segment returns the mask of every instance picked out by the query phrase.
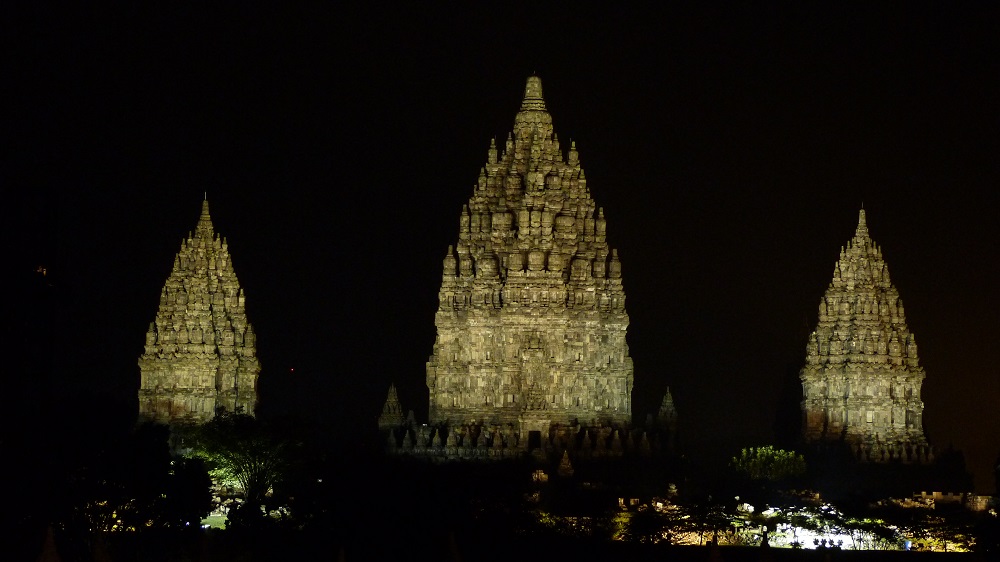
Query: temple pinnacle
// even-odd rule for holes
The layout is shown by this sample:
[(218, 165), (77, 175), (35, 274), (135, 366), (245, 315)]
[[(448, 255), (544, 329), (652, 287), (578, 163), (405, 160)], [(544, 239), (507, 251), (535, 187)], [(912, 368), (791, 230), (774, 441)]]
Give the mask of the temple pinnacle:
[(209, 204), (206, 197), (203, 201), (201, 212), (196, 228), (195, 233), (198, 237), (203, 237), (212, 238), (214, 234), (214, 231), (209, 211)]
[(538, 76), (530, 76), (527, 80), (525, 88), (524, 96), (521, 107), (521, 111), (532, 110), (546, 111), (546, 108), (543, 96), (541, 80)]
[(859, 212), (858, 224), (855, 236), (856, 239), (864, 239), (868, 238), (868, 231), (866, 223), (866, 216), (865, 211), (862, 207)]

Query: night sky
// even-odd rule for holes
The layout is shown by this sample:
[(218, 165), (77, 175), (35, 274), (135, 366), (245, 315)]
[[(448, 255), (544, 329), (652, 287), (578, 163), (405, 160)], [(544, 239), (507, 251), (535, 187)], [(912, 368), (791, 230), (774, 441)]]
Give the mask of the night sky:
[(924, 427), (935, 446), (963, 449), (982, 492), (994, 489), (990, 467), (1000, 450), (1000, 403), (997, 190), (1000, 183), (999, 9), (908, 3), (873, 9), (864, 4), (688, 7), (647, 13), (584, 11), (575, 3), (542, 9), (531, 4), (492, 3), (475, 10), (388, 8), (364, 11), (335, 6), (315, 10), (250, 12), (238, 4), (209, 11), (170, 4), (149, 8), (4, 9), (5, 136), (2, 181), (9, 275), (34, 288), (34, 267), (45, 266), (47, 290), (10, 295), (18, 321), (3, 323), (11, 350), (51, 333), (52, 341), (24, 357), (36, 382), (10, 382), (7, 405), (55, 399), (90, 404), (68, 409), (76, 422), (114, 410), (136, 412), (137, 360), (180, 241), (195, 225), (207, 191), (216, 230), (226, 237), (259, 341), (261, 415), (304, 415), (349, 434), (372, 430), (390, 381), (397, 383), (404, 407), (426, 418), (425, 362), (432, 351), (441, 262), (494, 136), (501, 142), (511, 129), (527, 75), (539, 74), (562, 146), (575, 139), (593, 197), (606, 211), (609, 242), (620, 251), (630, 324), (628, 339), (635, 364), (634, 412), (641, 421), (671, 387), (680, 416), (682, 448), (697, 459), (722, 460), (741, 446), (772, 443), (797, 415), (797, 374), (840, 248), (852, 237), (863, 204), (873, 239), (881, 245), (926, 367)]

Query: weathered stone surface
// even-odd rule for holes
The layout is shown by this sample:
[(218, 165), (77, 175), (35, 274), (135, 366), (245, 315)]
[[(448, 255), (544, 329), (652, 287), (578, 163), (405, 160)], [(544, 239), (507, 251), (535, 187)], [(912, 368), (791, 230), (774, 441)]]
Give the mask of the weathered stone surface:
[[(564, 157), (543, 98), (540, 78), (530, 77), (514, 129), (501, 149), (493, 141), (470, 200), (460, 213), (458, 241), (446, 251), (436, 319), (437, 337), (427, 368), (430, 424), (457, 427), (511, 427), (519, 447), (527, 447), (527, 432), (537, 431), (543, 448), (554, 425), (622, 426), (630, 423), (633, 367), (626, 341), (628, 323), (620, 260), (606, 240), (607, 220), (591, 196), (574, 143)], [(481, 434), (480, 439), (496, 442), (498, 432)], [(503, 446), (513, 447), (513, 435)]]
[(260, 367), (256, 354), (255, 333), (245, 313), (245, 297), (232, 266), (227, 242), (214, 233), (206, 199), (194, 233), (183, 240), (170, 274), (161, 292), (157, 314), (146, 335), (145, 349), (140, 359), (139, 419), (168, 423), (202, 423), (211, 419), (219, 407), (231, 411), (240, 410), (252, 415), (257, 402), (257, 383)]
[(924, 462), (934, 457), (927, 445), (922, 426), (923, 404), (920, 393), (925, 374), (919, 363), (914, 335), (907, 328), (902, 300), (891, 282), (881, 251), (869, 237), (865, 213), (861, 210), (855, 236), (841, 252), (832, 281), (819, 305), (819, 321), (807, 344), (806, 361), (800, 373), (804, 397), (802, 403), (804, 437), (811, 442), (844, 440), (863, 460), (884, 461)]

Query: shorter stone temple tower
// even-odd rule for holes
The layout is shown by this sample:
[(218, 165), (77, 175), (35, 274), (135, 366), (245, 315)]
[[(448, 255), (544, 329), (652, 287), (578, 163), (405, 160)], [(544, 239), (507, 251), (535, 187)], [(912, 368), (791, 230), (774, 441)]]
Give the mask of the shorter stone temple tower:
[(915, 338), (907, 327), (902, 300), (892, 283), (881, 250), (869, 236), (865, 213), (861, 209), (855, 235), (842, 250), (834, 269), (833, 279), (819, 305), (819, 321), (807, 344), (805, 365), (800, 371), (803, 393), (803, 436), (808, 443), (845, 442), (860, 460), (874, 462), (892, 461), (924, 463), (933, 461), (933, 452), (924, 435), (922, 423), (923, 404), (920, 393), (925, 374), (919, 363)]
[(676, 446), (677, 427), (678, 415), (669, 386), (666, 391), (656, 418), (655, 426), (658, 431), (667, 441), (668, 449), (672, 452)]
[(161, 292), (158, 311), (147, 332), (144, 351), (140, 358), (139, 420), (165, 423), (203, 423), (212, 419), (218, 409), (253, 414), (257, 403), (257, 383), (260, 367), (256, 354), (255, 332), (246, 315), (244, 294), (232, 266), (227, 241), (214, 232), (206, 199), (195, 232), (182, 241), (170, 274)]
[(379, 429), (385, 431), (403, 425), (405, 420), (403, 415), (402, 408), (398, 399), (397, 392), (394, 384), (391, 384), (383, 409), (383, 411), (378, 420)]

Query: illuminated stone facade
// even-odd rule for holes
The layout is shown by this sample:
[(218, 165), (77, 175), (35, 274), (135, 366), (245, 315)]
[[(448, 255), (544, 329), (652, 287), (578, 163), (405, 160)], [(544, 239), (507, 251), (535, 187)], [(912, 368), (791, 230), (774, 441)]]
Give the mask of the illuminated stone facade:
[[(455, 439), (458, 427), (485, 428), (483, 443), (527, 446), (528, 432), (538, 432), (540, 445), (561, 438), (591, 441), (580, 427), (591, 427), (595, 439), (610, 444), (620, 436), (615, 429), (630, 424), (633, 367), (625, 337), (629, 319), (625, 309), (621, 262), (606, 240), (606, 218), (591, 196), (575, 144), (564, 155), (543, 98), (540, 78), (530, 77), (512, 133), (501, 148), (493, 141), (469, 202), (461, 211), (457, 244), (449, 248), (443, 260), (443, 276), (436, 315), (437, 338), (426, 366), (430, 424), (455, 428), (446, 439)], [(579, 428), (556, 431), (555, 426)]]
[(907, 328), (902, 300), (892, 283), (880, 249), (869, 237), (865, 214), (862, 209), (855, 236), (842, 251), (834, 269), (833, 279), (820, 303), (818, 325), (809, 338), (805, 364), (800, 373), (804, 398), (802, 403), (804, 436), (808, 442), (845, 441), (863, 461), (929, 462), (934, 454), (927, 445), (922, 426), (923, 405), (920, 393), (925, 374), (919, 363), (914, 335)]
[(146, 335), (145, 349), (140, 360), (139, 419), (167, 423), (202, 423), (211, 419), (218, 408), (253, 414), (257, 400), (256, 386), (260, 367), (256, 354), (254, 331), (245, 314), (245, 298), (232, 266), (227, 242), (214, 232), (206, 199), (194, 233), (183, 240), (169, 276), (161, 292), (158, 312)]

